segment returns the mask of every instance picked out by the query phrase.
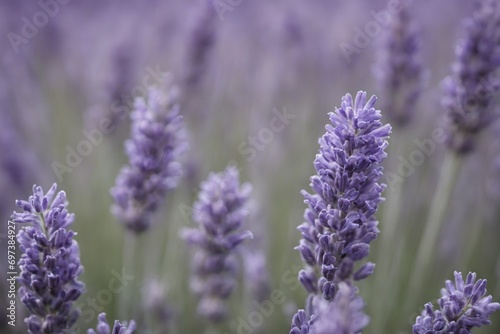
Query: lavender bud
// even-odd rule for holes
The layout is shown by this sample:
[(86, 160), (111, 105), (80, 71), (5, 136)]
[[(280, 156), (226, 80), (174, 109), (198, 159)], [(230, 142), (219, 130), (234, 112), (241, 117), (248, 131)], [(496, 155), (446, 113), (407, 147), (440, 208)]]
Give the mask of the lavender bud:
[[(33, 194), (28, 201), (17, 201), (18, 206), (26, 211), (22, 213), (14, 212), (11, 219), (17, 223), (26, 223), (26, 213), (30, 214), (32, 226), (25, 226), (19, 231), (17, 239), (23, 253), (18, 264), (21, 271), (18, 280), (22, 285), (19, 291), (21, 300), (32, 314), (25, 319), (28, 329), (34, 333), (57, 333), (66, 331), (74, 325), (79, 315), (79, 311), (73, 309), (73, 304), (83, 292), (84, 284), (78, 278), (83, 270), (80, 261), (79, 248), (77, 242), (72, 239), (74, 232), (66, 229), (72, 223), (74, 218), (73, 214), (68, 214), (66, 207), (68, 203), (64, 192), (60, 191), (56, 196), (56, 200), (52, 200), (57, 187), (55, 183), (44, 196), (42, 188), (35, 185), (33, 189)], [(57, 215), (58, 219), (49, 219)]]
[(441, 289), (441, 293), (442, 297), (438, 300), (439, 310), (434, 310), (431, 303), (427, 303), (421, 315), (417, 317), (413, 329), (413, 334), (456, 333), (469, 333), (472, 328), (490, 324), (489, 316), (495, 311), (500, 310), (500, 304), (492, 301), (492, 296), (485, 296), (486, 292), (486, 279), (480, 279), (475, 281), (476, 273), (469, 273), (464, 283), (462, 273), (454, 272), (455, 282), (446, 281), (446, 288)]
[(407, 125), (410, 120), (415, 108), (416, 103), (422, 91), (422, 66), (420, 56), (420, 45), (419, 41), (420, 37), (407, 5), (402, 5), (402, 7), (391, 21), (378, 52), (377, 62), (375, 65), (375, 75), (382, 90), (383, 101), (385, 101), (383, 108), (390, 120), (400, 126)]
[(357, 295), (356, 288), (350, 286), (342, 281), (339, 285), (339, 290), (332, 302), (328, 302), (320, 299), (315, 306), (315, 316), (310, 323), (310, 333), (319, 334), (360, 333), (369, 324), (369, 317), (363, 312), (364, 302), (362, 298)]
[(443, 84), (444, 94), (442, 100), (442, 104), (446, 112), (447, 137), (446, 142), (449, 148), (456, 153), (463, 154), (473, 149), (473, 140), (479, 132), (494, 120), (496, 110), (495, 101), (495, 94), (500, 90), (500, 83), (497, 71), (500, 65), (500, 6), (496, 0), (478, 1), (478, 7), (472, 16), (464, 21), (464, 38), (457, 44), (456, 59), (452, 67), (452, 74), (444, 79)]
[(92, 328), (87, 330), (87, 334), (131, 334), (135, 332), (136, 326), (134, 321), (132, 319), (127, 325), (127, 322), (121, 323), (117, 320), (115, 320), (112, 330), (106, 319), (106, 313), (100, 313), (98, 317), (98, 323), (95, 332)]
[[(386, 156), (385, 150), (391, 126), (381, 124), (381, 112), (374, 108), (376, 99), (374, 96), (367, 101), (365, 92), (358, 92), (354, 101), (349, 93), (343, 97), (341, 108), (329, 114), (332, 125), (326, 125), (327, 133), (319, 139), (320, 149), (314, 163), (318, 175), (311, 177), (312, 194), (303, 191), (305, 202), (309, 206), (304, 213), (305, 222), (298, 227), (303, 237), (298, 248), (305, 263), (310, 269), (299, 274), (299, 279), (309, 293), (314, 294), (320, 290), (325, 300), (333, 300), (338, 289), (338, 284), (343, 281), (348, 281), (352, 278), (357, 280), (365, 278), (373, 272), (374, 264), (366, 264), (354, 272), (355, 263), (367, 257), (370, 249), (369, 244), (378, 235), (377, 222), (374, 216), (379, 203), (383, 200), (381, 193), (386, 186), (379, 183), (383, 169), (381, 164)], [(314, 276), (314, 272), (321, 273), (319, 279)]]
[(126, 150), (129, 160), (129, 165), (123, 167), (116, 179), (115, 186), (110, 190), (115, 202), (112, 209), (113, 214), (130, 230), (137, 233), (147, 230), (151, 224), (152, 216), (165, 196), (166, 192), (176, 187), (182, 172), (181, 166), (178, 161), (187, 147), (183, 122), (179, 112), (176, 89), (172, 87), (167, 88), (171, 82), (168, 76), (160, 88), (150, 88), (147, 102), (139, 98), (136, 101), (135, 109), (131, 115), (132, 122), (131, 139), (125, 143)]
[[(230, 165), (224, 172), (216, 174), (210, 174), (207, 180), (201, 184), (201, 189), (198, 198), (193, 207), (193, 220), (199, 224), (199, 229), (186, 229), (182, 231), (182, 237), (189, 243), (198, 247), (198, 252), (194, 259), (216, 259), (216, 261), (194, 261), (194, 276), (191, 283), (191, 288), (200, 298), (198, 313), (214, 322), (225, 320), (227, 316), (227, 307), (224, 302), (230, 295), (236, 284), (235, 252), (239, 243), (253, 235), (248, 231), (239, 231), (248, 214), (247, 207), (251, 188), (249, 184), (244, 184), (240, 187), (238, 170)], [(211, 267), (206, 265), (212, 263)]]

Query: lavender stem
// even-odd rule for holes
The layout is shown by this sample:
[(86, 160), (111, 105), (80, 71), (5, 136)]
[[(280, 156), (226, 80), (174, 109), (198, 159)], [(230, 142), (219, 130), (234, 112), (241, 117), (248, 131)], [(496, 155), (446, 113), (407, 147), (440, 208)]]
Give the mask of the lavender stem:
[(445, 157), (442, 165), (436, 190), (432, 199), (428, 217), (426, 222), (424, 231), (419, 244), (410, 281), (410, 295), (409, 302), (413, 303), (420, 290), (421, 284), (426, 274), (431, 256), (433, 254), (437, 239), (449, 205), (451, 196), (453, 192), (456, 178), (460, 169), (461, 163), (461, 156), (449, 151), (445, 153)]

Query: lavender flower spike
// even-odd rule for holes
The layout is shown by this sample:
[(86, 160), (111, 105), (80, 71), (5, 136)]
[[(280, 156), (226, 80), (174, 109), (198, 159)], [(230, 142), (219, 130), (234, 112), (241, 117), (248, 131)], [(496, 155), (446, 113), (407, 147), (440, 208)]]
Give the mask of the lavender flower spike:
[(414, 24), (407, 5), (403, 5), (397, 16), (392, 21), (378, 51), (375, 67), (375, 75), (381, 87), (385, 103), (383, 108), (392, 123), (394, 122), (401, 126), (406, 125), (411, 118), (417, 101), (422, 91), (422, 66), (420, 56), (419, 34)]
[(321, 298), (313, 300), (314, 308), (314, 314), (308, 319), (305, 311), (299, 310), (293, 319), (290, 334), (353, 334), (360, 333), (369, 324), (369, 317), (364, 313), (363, 309), (365, 305), (363, 300), (357, 293), (357, 289), (342, 281), (333, 301), (329, 302)]
[(163, 199), (167, 191), (177, 186), (182, 171), (179, 159), (186, 149), (187, 145), (182, 118), (179, 114), (179, 107), (177, 103), (177, 90), (173, 87), (169, 87), (170, 77), (166, 76), (163, 84), (159, 87), (150, 87), (147, 102), (141, 98), (136, 99), (135, 108), (131, 115), (132, 122), (131, 139), (125, 142), (125, 149), (129, 159), (129, 164), (122, 169), (116, 180), (115, 186), (110, 190), (115, 202), (112, 208), (112, 212), (127, 228), (136, 233), (144, 232), (151, 224), (152, 216)]
[(199, 224), (199, 229), (186, 229), (182, 231), (182, 236), (188, 243), (198, 247), (198, 251), (195, 255), (193, 263), (194, 271), (194, 276), (191, 282), (191, 288), (200, 298), (198, 313), (214, 322), (222, 321), (226, 319), (228, 311), (225, 302), (234, 290), (236, 283), (237, 262), (235, 256), (236, 247), (244, 240), (252, 237), (252, 233), (248, 231), (241, 231), (241, 227), (248, 214), (247, 208), (251, 186), (247, 183), (240, 186), (238, 169), (233, 166), (228, 166), (224, 172), (210, 175), (206, 181), (202, 182), (198, 198), (193, 207), (193, 220)]
[(106, 313), (101, 313), (98, 317), (98, 322), (95, 332), (93, 329), (89, 329), (86, 334), (130, 334), (134, 333), (135, 329), (135, 323), (132, 319), (128, 325), (126, 324), (128, 323), (122, 324), (117, 320), (115, 320), (113, 328), (111, 329), (106, 319)]
[(447, 144), (450, 149), (461, 154), (465, 153), (473, 149), (474, 136), (493, 121), (495, 111), (495, 94), (499, 93), (500, 83), (497, 71), (500, 66), (500, 4), (495, 0), (478, 1), (479, 7), (472, 17), (464, 21), (465, 34), (464, 39), (457, 44), (456, 54), (457, 58), (452, 68), (452, 74), (443, 80), (444, 93), (442, 104), (446, 111), (447, 139)]
[(311, 184), (314, 194), (301, 191), (308, 206), (304, 213), (305, 222), (298, 227), (303, 236), (297, 248), (308, 268), (299, 272), (299, 280), (310, 294), (321, 293), (326, 300), (333, 300), (339, 283), (344, 281), (359, 280), (368, 276), (373, 272), (374, 264), (368, 262), (354, 272), (354, 264), (367, 256), (369, 252), (369, 243), (376, 238), (379, 232), (377, 227), (378, 223), (374, 216), (378, 205), (383, 199), (380, 194), (386, 186), (379, 183), (383, 168), (381, 164), (386, 156), (384, 150), (388, 144), (386, 140), (390, 133), (391, 127), (380, 122), (381, 112), (374, 108), (377, 97), (373, 96), (366, 102), (366, 92), (358, 92), (354, 101), (349, 93), (342, 98), (341, 108), (329, 113), (331, 124), (326, 126), (327, 133), (319, 140), (320, 148), (314, 163), (318, 175), (311, 177)]
[(491, 323), (489, 319), (490, 315), (495, 311), (500, 310), (500, 304), (492, 301), (492, 296), (485, 296), (487, 282), (484, 278), (476, 280), (476, 273), (469, 273), (466, 278), (465, 283), (461, 273), (455, 272), (455, 285), (450, 280), (446, 281), (446, 287), (441, 290), (442, 297), (438, 300), (440, 310), (434, 311), (431, 303), (426, 304), (421, 316), (416, 317), (416, 322), (413, 327), (413, 334), (431, 334), (446, 333), (471, 334), (472, 327), (480, 327)]
[(33, 194), (28, 201), (20, 200), (16, 201), (16, 205), (22, 209), (22, 213), (14, 212), (11, 218), (17, 223), (26, 223), (30, 226), (23, 226), (17, 236), (22, 254), (18, 264), (21, 271), (18, 281), (22, 284), (19, 290), (21, 300), (28, 309), (31, 315), (25, 319), (29, 332), (34, 334), (41, 333), (58, 333), (67, 332), (76, 322), (80, 314), (79, 310), (73, 308), (73, 304), (84, 291), (84, 284), (77, 279), (84, 270), (80, 262), (79, 247), (73, 237), (77, 234), (67, 228), (73, 223), (74, 215), (69, 213), (66, 208), (68, 204), (64, 190), (56, 194), (57, 185), (55, 183), (45, 195), (40, 186), (33, 186)]

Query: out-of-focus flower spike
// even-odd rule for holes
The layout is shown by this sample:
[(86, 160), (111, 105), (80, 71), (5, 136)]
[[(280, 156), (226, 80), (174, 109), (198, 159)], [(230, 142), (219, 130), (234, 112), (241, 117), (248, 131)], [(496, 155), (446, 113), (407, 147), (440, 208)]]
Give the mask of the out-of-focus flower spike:
[(450, 150), (459, 154), (463, 154), (473, 150), (475, 138), (479, 132), (490, 124), (494, 118), (498, 116), (498, 109), (495, 103), (495, 95), (500, 91), (500, 82), (498, 72), (500, 65), (500, 3), (495, 0), (478, 0), (476, 12), (464, 21), (464, 35), (457, 45), (456, 52), (456, 59), (452, 66), (452, 74), (443, 80), (444, 94), (442, 98), (442, 104), (445, 109), (446, 115), (447, 137), (446, 142)]
[(420, 35), (410, 12), (409, 4), (401, 5), (400, 9), (392, 19), (390, 24), (382, 38), (381, 44), (378, 49), (376, 63), (374, 67), (375, 76), (379, 84), (380, 89), (383, 102), (383, 109), (390, 122), (400, 126), (405, 126), (410, 121), (419, 97), (422, 91), (423, 81), (422, 83), (423, 72), (420, 54)]
[(252, 235), (249, 231), (241, 231), (241, 227), (248, 214), (247, 208), (249, 197), (249, 184), (240, 185), (239, 178), (239, 173), (236, 167), (230, 165), (224, 172), (210, 174), (207, 180), (201, 183), (201, 190), (193, 207), (193, 220), (200, 225), (198, 229), (184, 229), (180, 235), (189, 243), (197, 248), (193, 263), (194, 274), (191, 283), (191, 288), (199, 297), (198, 313), (214, 322), (224, 321), (227, 317), (228, 311), (225, 301), (230, 296), (236, 285), (237, 262), (236, 257), (237, 245), (242, 241)]
[(184, 125), (177, 101), (177, 89), (171, 85), (171, 78), (167, 75), (160, 87), (150, 87), (147, 100), (139, 98), (136, 102), (136, 109), (131, 113), (132, 124), (131, 137), (125, 144), (125, 149), (129, 159), (129, 164), (123, 167), (116, 179), (115, 186), (110, 190), (115, 201), (111, 211), (124, 226), (135, 233), (143, 232), (150, 227), (153, 214), (156, 210), (168, 191), (176, 187), (183, 172), (179, 160), (187, 148), (186, 135)]

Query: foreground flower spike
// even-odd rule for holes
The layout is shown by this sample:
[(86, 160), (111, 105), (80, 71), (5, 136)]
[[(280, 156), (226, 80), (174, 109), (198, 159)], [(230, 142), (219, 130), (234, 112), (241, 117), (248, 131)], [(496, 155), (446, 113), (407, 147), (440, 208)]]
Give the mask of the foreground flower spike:
[(45, 195), (40, 186), (33, 186), (33, 194), (28, 201), (17, 200), (16, 205), (22, 209), (22, 213), (14, 212), (11, 217), (14, 222), (30, 224), (22, 227), (17, 236), (22, 254), (18, 264), (21, 272), (18, 280), (21, 284), (19, 292), (22, 301), (31, 314), (25, 321), (30, 333), (60, 333), (69, 331), (79, 317), (80, 311), (73, 308), (73, 304), (84, 291), (84, 284), (77, 279), (84, 270), (80, 262), (79, 246), (73, 237), (77, 234), (67, 228), (73, 223), (74, 215), (69, 213), (66, 208), (68, 204), (65, 192), (61, 191), (56, 194), (57, 185), (55, 183)]
[(456, 48), (456, 60), (452, 68), (452, 74), (443, 80), (444, 93), (442, 104), (446, 111), (447, 133), (447, 144), (450, 149), (460, 154), (465, 153), (473, 149), (475, 135), (492, 122), (496, 109), (494, 99), (500, 88), (498, 74), (494, 73), (500, 66), (500, 4), (495, 0), (478, 1), (478, 8), (472, 16), (464, 21), (465, 35)]
[(358, 92), (354, 101), (349, 93), (342, 98), (341, 108), (329, 113), (331, 124), (326, 126), (327, 133), (319, 140), (320, 148), (314, 163), (318, 175), (311, 177), (311, 184), (314, 194), (301, 191), (309, 207), (305, 211), (304, 217), (306, 221), (298, 227), (303, 236), (297, 248), (308, 268), (299, 272), (299, 280), (310, 294), (322, 294), (326, 300), (333, 300), (339, 282), (363, 279), (372, 273), (375, 265), (368, 262), (355, 271), (354, 263), (366, 257), (369, 252), (369, 243), (377, 237), (379, 231), (377, 227), (378, 223), (374, 216), (378, 205), (382, 200), (381, 193), (386, 186), (378, 183), (382, 175), (382, 162), (386, 156), (384, 150), (388, 144), (386, 140), (390, 133), (391, 127), (380, 122), (381, 112), (374, 108), (377, 97), (373, 96), (366, 102), (366, 92)]
[(177, 102), (177, 91), (174, 87), (170, 87), (170, 77), (165, 76), (163, 84), (149, 89), (147, 101), (141, 98), (136, 99), (135, 109), (131, 115), (132, 122), (131, 139), (125, 143), (125, 149), (129, 159), (129, 164), (122, 168), (116, 180), (115, 186), (110, 190), (115, 202), (112, 209), (113, 214), (130, 230), (136, 233), (144, 232), (151, 224), (152, 216), (163, 199), (167, 191), (177, 186), (182, 171), (179, 159), (187, 147), (184, 126)]
[(87, 334), (130, 334), (134, 333), (136, 326), (133, 320), (127, 325), (128, 323), (122, 324), (117, 320), (115, 320), (113, 328), (111, 329), (106, 319), (106, 313), (101, 313), (98, 317), (98, 323), (95, 331), (92, 329), (88, 329)]
[(357, 293), (357, 289), (341, 281), (338, 292), (332, 302), (328, 302), (323, 299), (317, 299), (313, 301), (315, 313), (308, 319), (304, 310), (299, 310), (292, 320), (292, 326), (290, 334), (354, 334), (359, 333), (369, 324), (369, 318), (363, 311), (365, 304), (363, 300)]
[(476, 273), (469, 273), (466, 278), (465, 283), (461, 273), (455, 272), (455, 283), (446, 280), (446, 288), (441, 289), (441, 297), (438, 302), (440, 310), (434, 311), (431, 303), (426, 304), (421, 316), (417, 317), (413, 329), (413, 334), (430, 334), (447, 333), (470, 334), (473, 327), (480, 327), (491, 323), (489, 319), (490, 315), (495, 311), (500, 310), (500, 304), (492, 301), (492, 295), (485, 296), (487, 282), (484, 278), (476, 280)]
[(419, 34), (415, 27), (407, 5), (402, 5), (402, 8), (392, 21), (385, 35), (381, 45), (378, 51), (378, 57), (375, 67), (375, 74), (382, 90), (384, 104), (383, 109), (390, 120), (400, 126), (406, 125), (411, 118), (417, 101), (422, 91), (422, 66), (420, 56)]
[(240, 186), (238, 169), (230, 165), (224, 172), (210, 175), (206, 181), (202, 182), (198, 198), (193, 207), (193, 220), (199, 224), (199, 229), (186, 229), (182, 231), (183, 238), (190, 244), (198, 247), (199, 251), (195, 255), (193, 263), (194, 271), (194, 277), (191, 281), (191, 288), (200, 298), (198, 309), (199, 314), (214, 322), (222, 321), (226, 319), (228, 312), (225, 300), (229, 298), (236, 285), (237, 262), (235, 256), (236, 247), (244, 240), (252, 237), (252, 232), (240, 229), (248, 213), (247, 208), (251, 186), (247, 183)]

